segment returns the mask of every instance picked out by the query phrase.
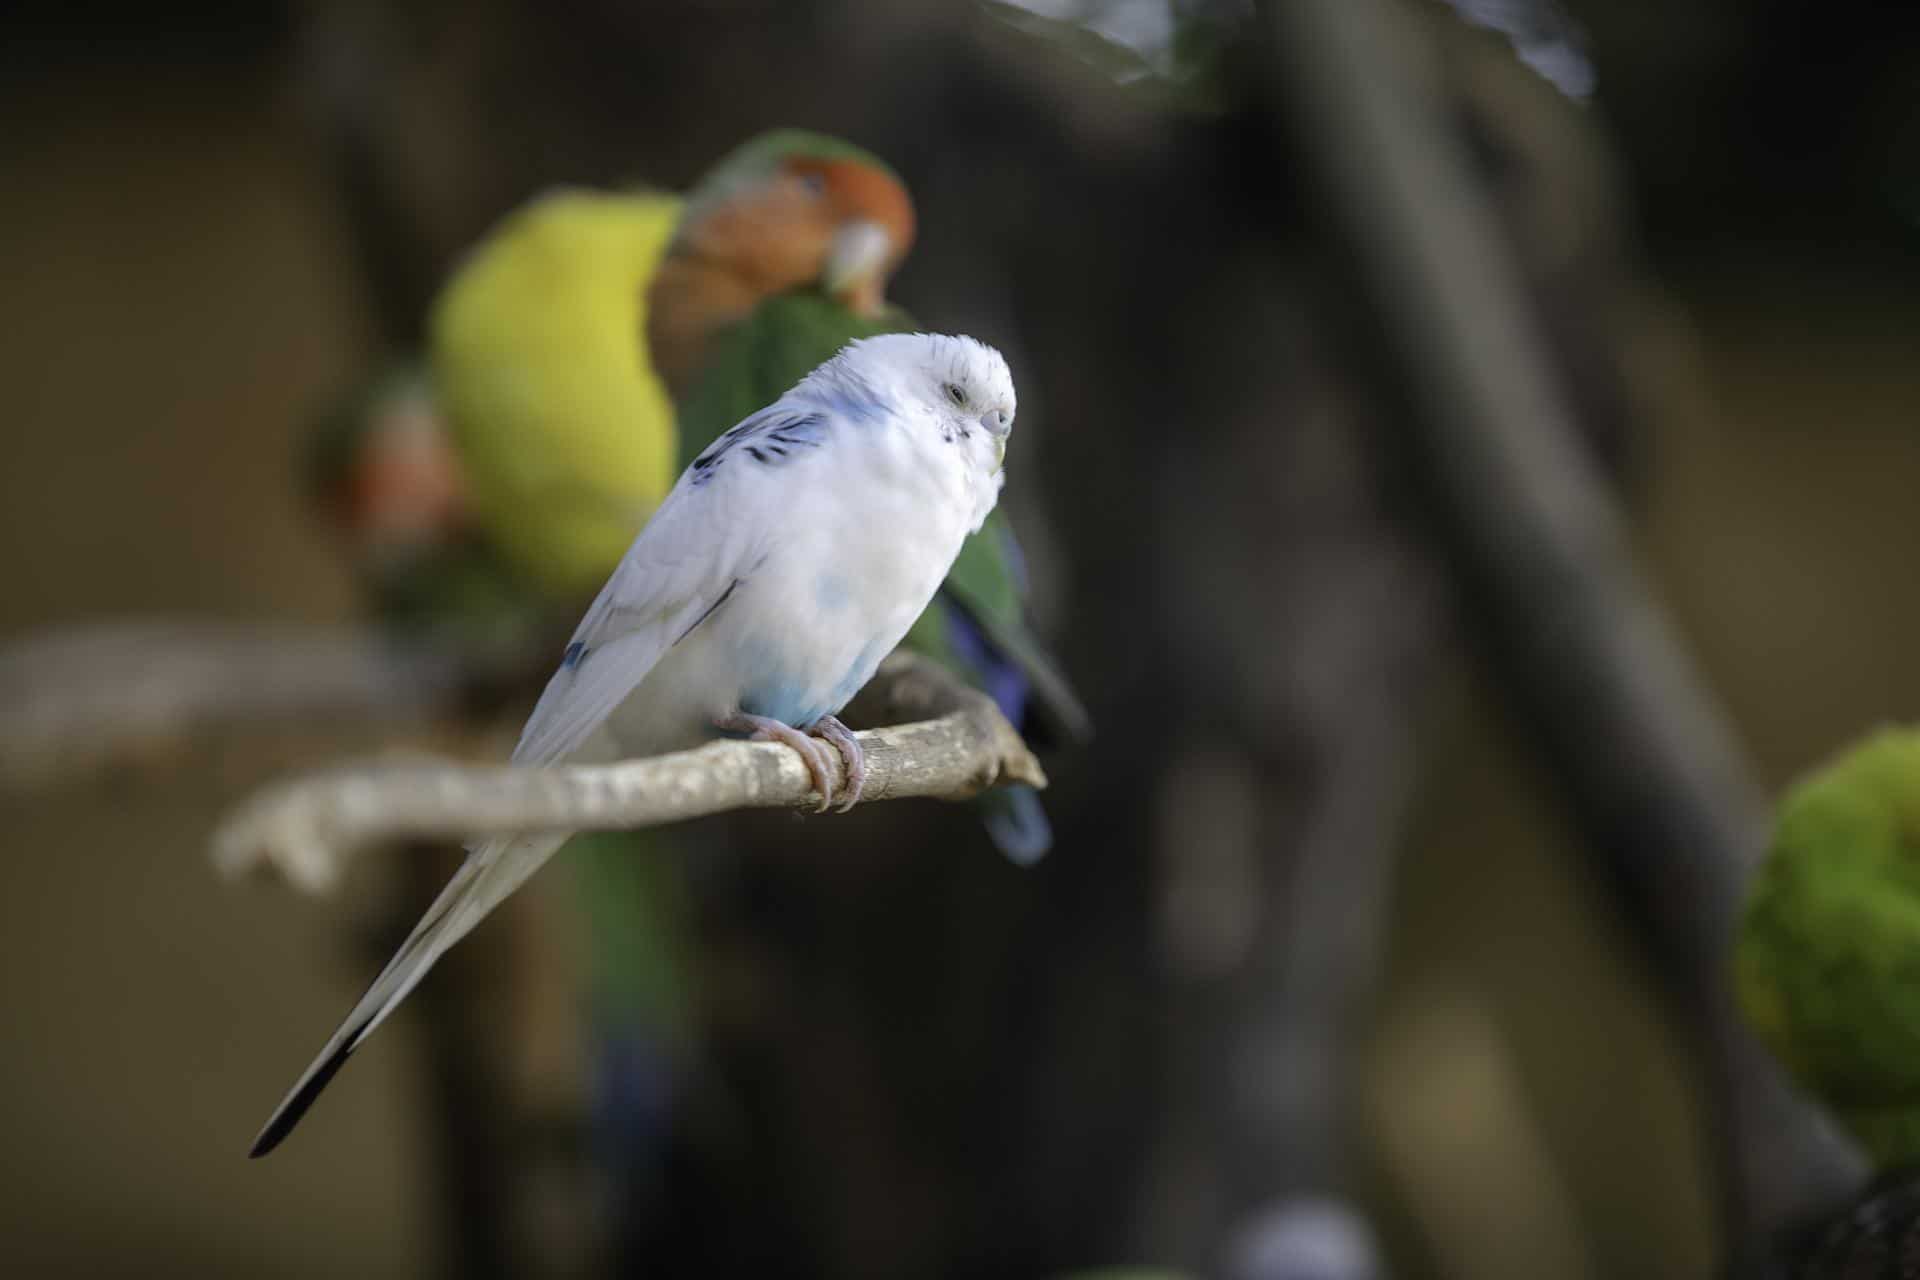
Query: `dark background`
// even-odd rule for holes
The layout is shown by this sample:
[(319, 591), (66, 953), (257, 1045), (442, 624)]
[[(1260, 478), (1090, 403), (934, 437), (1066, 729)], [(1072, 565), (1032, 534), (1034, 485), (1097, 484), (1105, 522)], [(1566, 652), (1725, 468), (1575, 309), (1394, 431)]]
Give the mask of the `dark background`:
[[(131, 613), (336, 620), (354, 612), (354, 585), (299, 502), (294, 462), (315, 409), (412, 332), (451, 257), (501, 212), (549, 181), (685, 183), (734, 140), (775, 123), (834, 129), (886, 155), (916, 193), (922, 237), (893, 293), (932, 325), (994, 340), (1013, 360), (1023, 405), (1008, 504), (1034, 550), (1041, 611), (1102, 727), (1092, 749), (1052, 763), (1061, 848), (1023, 876), (936, 808), (768, 829), (797, 846), (747, 923), (784, 977), (753, 1075), (778, 1143), (739, 1204), (706, 1187), (705, 1212), (804, 1275), (1025, 1274), (1127, 1260), (1209, 1266), (1234, 1220), (1271, 1196), (1339, 1189), (1372, 1213), (1399, 1275), (1700, 1277), (1725, 1246), (1693, 1072), (1646, 963), (1488, 666), (1382, 423), (1391, 419), (1309, 171), (1268, 126), (1257, 46), (1225, 59), (1223, 112), (1171, 106), (967, 5), (707, 5), (327, 5), (16, 15), (0, 47), (0, 369), (8, 463), (0, 469), (0, 626), (6, 633)], [(1442, 52), (1457, 131), (1496, 202), (1581, 429), (1630, 516), (1642, 562), (1772, 789), (1864, 731), (1920, 706), (1912, 548), (1920, 529), (1915, 283), (1920, 274), (1920, 24), (1895, 5), (1610, 2), (1569, 4), (1598, 86), (1575, 104), (1440, 7), (1406, 10)], [(27, 1274), (418, 1275), (453, 1257), (414, 1024), (398, 1018), (274, 1160), (242, 1159), (251, 1132), (363, 982), (394, 868), (369, 864), (334, 902), (217, 881), (202, 854), (215, 818), (257, 776), (235, 760), (0, 798), (9, 847), (0, 868), (0, 1249)], [(1260, 964), (1285, 949), (1294, 876), (1323, 851), (1393, 859), (1389, 917), (1375, 946), (1371, 895), (1352, 910), (1366, 965), (1336, 1053), (1302, 1055), (1289, 1133), (1250, 1144), (1219, 1111), (1228, 1047), (1261, 999), (1301, 999)], [(517, 918), (472, 940), (531, 958), (502, 991), (498, 1050), (517, 1086), (565, 1109), (582, 1087), (566, 965), (573, 908), (550, 872)], [(515, 1240), (531, 1273), (590, 1273), (598, 1228), (570, 1166), (550, 1160), (514, 1181)]]

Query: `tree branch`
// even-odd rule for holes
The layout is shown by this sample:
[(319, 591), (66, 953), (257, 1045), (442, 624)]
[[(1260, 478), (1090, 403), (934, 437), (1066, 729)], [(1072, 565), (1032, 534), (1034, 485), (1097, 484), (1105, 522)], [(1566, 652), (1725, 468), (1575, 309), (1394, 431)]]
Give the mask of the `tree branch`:
[(1479, 640), (1597, 853), (1621, 885), (1701, 1052), (1707, 1099), (1721, 1145), (1725, 1219), (1731, 1239), (1743, 1239), (1854, 1186), (1859, 1160), (1743, 1029), (1725, 982), (1726, 952), (1747, 871), (1764, 843), (1767, 804), (1728, 722), (1634, 564), (1623, 523), (1579, 445), (1570, 410), (1546, 360), (1493, 216), (1429, 91), (1436, 78), (1416, 33), (1381, 0), (1269, 0), (1264, 8), (1273, 43), (1273, 80), (1289, 110), (1284, 114), (1341, 234), (1409, 410), (1399, 417), (1400, 442), (1416, 462), (1457, 580), (1485, 624)]
[(528, 663), (526, 636), (488, 649), (461, 648), (428, 638), (402, 642), (365, 628), (269, 622), (132, 619), (45, 630), (0, 647), (0, 793), (29, 789), (185, 751), (216, 729), (290, 724), (417, 725), (453, 710), (478, 691), (503, 682)]
[[(642, 828), (738, 809), (812, 806), (815, 795), (809, 775), (793, 750), (777, 744), (722, 740), (697, 749), (603, 766), (467, 767), (443, 763), (369, 762), (287, 780), (262, 789), (230, 813), (214, 832), (214, 860), (228, 875), (270, 867), (307, 892), (323, 892), (335, 885), (349, 855), (372, 844), (405, 839), (464, 839), (491, 833)], [(1038, 762), (991, 700), (922, 658), (896, 653), (857, 702), (859, 719), (882, 713), (922, 718), (858, 734), (870, 766), (862, 803), (911, 797), (965, 800), (1003, 781), (1044, 788), (1047, 780)]]

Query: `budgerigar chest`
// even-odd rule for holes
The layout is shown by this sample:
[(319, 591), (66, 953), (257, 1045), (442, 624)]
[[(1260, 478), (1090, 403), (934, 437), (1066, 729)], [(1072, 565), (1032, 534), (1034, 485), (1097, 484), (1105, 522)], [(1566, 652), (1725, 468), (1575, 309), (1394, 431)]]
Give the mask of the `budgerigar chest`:
[(936, 467), (903, 481), (897, 457), (869, 466), (860, 449), (840, 447), (764, 468), (750, 457), (733, 461), (735, 482), (768, 481), (766, 498), (788, 514), (770, 545), (718, 608), (670, 650), (615, 716), (616, 730), (629, 751), (669, 749), (711, 737), (713, 720), (740, 710), (804, 728), (847, 704), (929, 603), (967, 532), (970, 509)]

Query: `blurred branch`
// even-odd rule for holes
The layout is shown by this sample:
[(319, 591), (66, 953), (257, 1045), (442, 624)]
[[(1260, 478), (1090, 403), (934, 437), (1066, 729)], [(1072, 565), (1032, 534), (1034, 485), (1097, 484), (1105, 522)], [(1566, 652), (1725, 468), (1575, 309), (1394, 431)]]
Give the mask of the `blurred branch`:
[(429, 93), (436, 87), (431, 66), (407, 57), (407, 52), (436, 47), (435, 42), (410, 38), (409, 16), (377, 4), (349, 2), (310, 7), (304, 23), (297, 62), (302, 104), (315, 134), (331, 160), (342, 213), (362, 267), (359, 280), (372, 305), (382, 343), (393, 351), (414, 351), (421, 340), (421, 320), (437, 285), (441, 265), (417, 205), (422, 190), (431, 190), (431, 181), (415, 176), (412, 186), (395, 181), (396, 153), (421, 144), (410, 134), (417, 128), (407, 95)]
[[(372, 763), (296, 778), (264, 788), (230, 814), (215, 832), (215, 864), (230, 874), (271, 865), (297, 886), (316, 893), (334, 885), (349, 854), (379, 842), (427, 838), (462, 839), (485, 833), (636, 829), (734, 810), (812, 805), (815, 794), (807, 771), (791, 748), (771, 743), (719, 741), (697, 749), (609, 765), (541, 768)], [(1041, 766), (991, 700), (921, 659), (898, 653), (884, 662), (864, 705), (929, 718), (859, 734), (870, 767), (862, 802), (913, 797), (967, 799), (1002, 781), (1045, 787)]]
[(0, 793), (50, 785), (171, 753), (188, 753), (218, 728), (284, 726), (290, 723), (376, 725), (419, 724), (448, 712), (527, 666), (530, 644), (520, 641), (479, 650), (421, 640), (403, 643), (366, 629), (263, 622), (222, 622), (146, 619), (47, 630), (0, 648)]
[(1736, 1241), (1853, 1185), (1859, 1164), (1739, 1024), (1724, 979), (1725, 953), (1748, 866), (1760, 849), (1767, 806), (1727, 724), (1633, 565), (1621, 521), (1589, 464), (1524, 307), (1514, 266), (1432, 91), (1436, 79), (1411, 23), (1396, 23), (1381, 0), (1272, 0), (1265, 6), (1276, 52), (1272, 81), (1351, 257), (1409, 407), (1398, 420), (1452, 557), (1454, 573), (1486, 625), (1481, 641), (1595, 845), (1623, 886), (1705, 1060), (1724, 1168), (1726, 1225)]

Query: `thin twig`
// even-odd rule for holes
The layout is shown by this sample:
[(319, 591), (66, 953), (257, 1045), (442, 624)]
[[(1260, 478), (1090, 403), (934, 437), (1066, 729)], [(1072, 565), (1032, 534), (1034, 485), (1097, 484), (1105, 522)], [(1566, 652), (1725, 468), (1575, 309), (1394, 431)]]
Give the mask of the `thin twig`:
[[(809, 806), (815, 798), (809, 774), (791, 748), (773, 744), (723, 740), (696, 749), (605, 766), (467, 767), (444, 763), (364, 763), (286, 780), (262, 789), (229, 814), (214, 833), (214, 862), (229, 875), (270, 867), (304, 890), (321, 893), (336, 884), (349, 855), (371, 845), (406, 839), (463, 839), (493, 833), (643, 828), (737, 809)], [(859, 733), (870, 767), (861, 803), (913, 797), (965, 800), (1002, 781), (1045, 787), (1041, 766), (991, 700), (921, 659), (897, 655), (888, 659), (863, 703), (929, 719)]]

